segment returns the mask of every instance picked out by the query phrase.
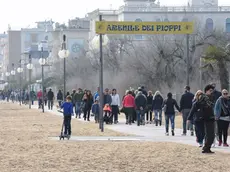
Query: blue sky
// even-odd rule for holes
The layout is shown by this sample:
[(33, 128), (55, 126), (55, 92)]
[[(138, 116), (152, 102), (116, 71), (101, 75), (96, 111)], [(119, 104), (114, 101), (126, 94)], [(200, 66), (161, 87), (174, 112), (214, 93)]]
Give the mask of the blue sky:
[[(19, 29), (23, 27), (27, 27), (34, 24), (34, 22), (39, 21), (47, 20), (51, 18), (55, 21), (60, 23), (68, 21), (68, 19), (78, 17), (84, 17), (87, 12), (90, 12), (98, 8), (105, 9), (113, 8), (117, 8), (123, 4), (123, 0), (81, 0), (83, 1), (77, 0), (63, 0), (65, 1), (57, 0), (0, 0), (1, 9), (0, 10), (0, 32), (6, 31), (8, 27), (8, 24), (10, 24), (12, 29)], [(161, 4), (169, 6), (177, 5), (175, 6), (182, 5), (186, 5), (189, 0), (175, 0), (171, 1), (167, 0), (160, 0)], [(219, 0), (219, 5), (230, 5), (230, 0)]]

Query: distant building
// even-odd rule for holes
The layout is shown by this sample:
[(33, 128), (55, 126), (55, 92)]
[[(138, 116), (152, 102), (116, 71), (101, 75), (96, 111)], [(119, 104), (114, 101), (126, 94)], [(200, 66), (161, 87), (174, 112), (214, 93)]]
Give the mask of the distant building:
[[(145, 22), (150, 21), (154, 22), (183, 21), (196, 21), (196, 26), (201, 29), (205, 29), (208, 31), (212, 31), (215, 29), (222, 29), (225, 33), (230, 33), (230, 6), (218, 6), (218, 0), (189, 0), (187, 6), (179, 6), (175, 7), (169, 6), (161, 6), (160, 1), (156, 2), (153, 0), (124, 0), (124, 5), (120, 6), (120, 8), (116, 10), (101, 10), (99, 9), (89, 13), (88, 16), (90, 20), (90, 40), (95, 36), (95, 21), (99, 21), (99, 14), (103, 14), (103, 20), (110, 21), (132, 21)], [(139, 40), (143, 40), (146, 38), (142, 35), (133, 35), (134, 39)]]

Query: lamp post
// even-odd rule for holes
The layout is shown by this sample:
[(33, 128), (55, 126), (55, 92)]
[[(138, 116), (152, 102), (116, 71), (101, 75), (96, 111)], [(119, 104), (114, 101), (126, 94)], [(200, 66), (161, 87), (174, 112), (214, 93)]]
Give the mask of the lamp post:
[(12, 91), (14, 88), (15, 75), (16, 73), (14, 67), (14, 63), (12, 63), (12, 67), (11, 74), (13, 76), (12, 87)]
[(67, 50), (66, 45), (66, 35), (63, 35), (63, 39), (62, 48), (59, 52), (58, 54), (61, 59), (63, 59), (63, 88), (64, 86), (63, 90), (63, 94), (64, 94), (63, 98), (65, 101), (66, 89), (66, 58), (68, 58), (70, 53), (69, 54), (69, 50)]
[(29, 85), (28, 89), (29, 95), (29, 109), (31, 109), (32, 100), (31, 93), (32, 89), (31, 91), (31, 75), (33, 67), (32, 61), (31, 54), (29, 54), (29, 63), (27, 64), (27, 68), (29, 71)]
[(22, 88), (22, 76), (23, 68), (21, 66), (21, 59), (19, 62), (19, 66), (17, 70), (17, 71), (20, 75), (20, 80), (19, 81), (20, 87), (20, 91), (19, 95), (20, 97), (19, 102), (20, 100), (20, 107), (22, 103), (22, 96), (21, 92)]
[(44, 66), (46, 62), (46, 61), (43, 56), (43, 47), (42, 43), (40, 47), (41, 49), (41, 55), (39, 61), (40, 66), (41, 64), (42, 70), (42, 84), (41, 82), (42, 88), (42, 111), (44, 114)]
[[(103, 106), (104, 102), (103, 97), (104, 99), (103, 88), (103, 46), (105, 46), (107, 45), (109, 40), (107, 36), (105, 35), (99, 34), (99, 40), (97, 35), (92, 41), (92, 45), (94, 49), (99, 49), (100, 59), (99, 57), (100, 65), (100, 70), (99, 79), (100, 95), (100, 103), (99, 118), (100, 122), (99, 123), (99, 127), (101, 130), (102, 133), (104, 130), (103, 111)], [(102, 15), (99, 15), (99, 21), (102, 21)]]

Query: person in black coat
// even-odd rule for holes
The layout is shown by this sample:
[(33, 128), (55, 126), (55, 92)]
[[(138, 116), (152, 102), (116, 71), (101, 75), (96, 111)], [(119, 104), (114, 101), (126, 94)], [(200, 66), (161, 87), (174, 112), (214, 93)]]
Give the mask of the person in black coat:
[[(192, 103), (194, 98), (194, 93), (193, 95), (190, 91), (190, 87), (188, 86), (185, 87), (185, 92), (182, 96), (180, 102), (180, 111), (182, 112), (183, 124), (183, 131), (182, 135), (184, 135), (184, 137), (187, 133), (187, 122), (188, 116), (192, 107)], [(188, 127), (191, 132), (191, 136), (195, 135), (194, 134), (193, 131), (193, 126), (192, 122), (194, 121), (190, 121), (190, 123), (188, 123)]]
[(216, 102), (219, 98), (220, 97), (222, 96), (221, 92), (216, 90), (216, 84), (214, 83), (210, 84), (212, 85), (214, 89), (212, 93), (212, 98), (214, 102), (215, 104)]
[(162, 109), (163, 99), (160, 92), (158, 91), (156, 91), (154, 96), (153, 97), (152, 107), (154, 114), (155, 125), (158, 126), (158, 123), (161, 127), (162, 121)]
[(53, 89), (50, 89), (47, 94), (48, 104), (48, 109), (50, 110), (51, 109), (52, 111), (53, 107), (54, 95), (54, 94), (52, 90)]
[(63, 94), (61, 90), (59, 90), (57, 96), (57, 100), (60, 108), (61, 106), (61, 101), (62, 103), (64, 96), (63, 98)]
[(205, 141), (205, 143), (203, 147), (202, 153), (215, 153), (211, 151), (211, 147), (214, 141), (215, 137), (215, 118), (213, 108), (214, 110), (214, 102), (212, 98), (212, 93), (214, 89), (215, 88), (211, 85), (207, 85), (204, 90), (205, 90), (205, 94), (201, 94), (198, 99), (196, 106), (193, 106), (192, 112), (197, 112), (200, 110), (199, 116), (200, 114), (202, 118), (202, 119), (204, 122)]
[(193, 104), (190, 112), (188, 118), (188, 122), (194, 121), (195, 127), (195, 129), (196, 139), (199, 144), (200, 147), (204, 146), (203, 145), (205, 133), (204, 130), (204, 121), (203, 116), (200, 105), (199, 104), (199, 96), (204, 93), (200, 90), (198, 90), (195, 95)]
[(171, 123), (171, 128), (172, 136), (176, 135), (175, 134), (174, 132), (175, 124), (175, 106), (177, 110), (180, 111), (180, 109), (175, 99), (172, 98), (172, 93), (168, 93), (167, 95), (167, 99), (163, 102), (163, 107), (165, 110), (165, 122), (166, 132), (166, 136), (170, 135), (169, 134), (169, 119)]
[(147, 108), (146, 117), (146, 121), (152, 123), (152, 108), (153, 98), (152, 91), (150, 91), (148, 92), (147, 101)]

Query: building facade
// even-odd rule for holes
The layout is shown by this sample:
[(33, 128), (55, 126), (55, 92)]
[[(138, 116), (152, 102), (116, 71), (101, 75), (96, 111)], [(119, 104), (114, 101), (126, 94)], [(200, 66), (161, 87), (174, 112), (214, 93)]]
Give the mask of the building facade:
[[(161, 6), (160, 1), (156, 2), (153, 0), (124, 0), (124, 4), (119, 9), (115, 10), (102, 10), (98, 9), (88, 14), (90, 21), (90, 40), (95, 36), (95, 21), (98, 21), (99, 17), (99, 13), (103, 15), (103, 20), (112, 21), (126, 21), (149, 22), (167, 22), (172, 21), (170, 22), (183, 21), (195, 21), (195, 26), (199, 29), (207, 29), (211, 31), (215, 29), (222, 30), (223, 32), (230, 33), (230, 6), (218, 6), (218, 0), (189, 0), (187, 6), (174, 7), (166, 6)], [(146, 37), (139, 35), (133, 36), (137, 39), (143, 39)]]

